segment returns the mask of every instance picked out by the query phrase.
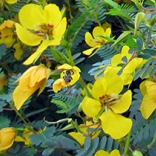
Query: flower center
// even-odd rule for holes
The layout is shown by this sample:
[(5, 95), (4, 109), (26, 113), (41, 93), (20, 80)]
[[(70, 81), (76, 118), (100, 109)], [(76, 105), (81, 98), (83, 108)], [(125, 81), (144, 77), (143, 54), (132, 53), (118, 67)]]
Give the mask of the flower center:
[(43, 25), (39, 25), (35, 26), (40, 29), (39, 30), (33, 31), (32, 32), (37, 35), (39, 36), (43, 36), (45, 39), (53, 39), (53, 30), (54, 26), (50, 24), (41, 24)]
[(110, 106), (115, 104), (117, 100), (119, 100), (118, 96), (116, 95), (110, 95), (106, 94), (100, 97), (99, 98), (101, 105), (102, 106), (100, 107), (107, 106), (105, 105)]

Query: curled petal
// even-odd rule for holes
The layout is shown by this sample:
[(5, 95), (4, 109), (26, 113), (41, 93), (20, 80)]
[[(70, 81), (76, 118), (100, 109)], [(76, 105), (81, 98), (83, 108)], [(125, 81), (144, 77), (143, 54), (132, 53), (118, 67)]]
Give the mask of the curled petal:
[(107, 110), (109, 111), (103, 113), (99, 118), (100, 118), (102, 124), (102, 128), (104, 132), (108, 134), (114, 139), (119, 139), (127, 135), (130, 131), (132, 127), (132, 120), (124, 117), (121, 115), (114, 113), (110, 110)]
[(42, 37), (40, 36), (38, 36), (32, 33), (28, 30), (21, 26), (20, 24), (16, 23), (15, 26), (16, 26), (16, 30), (18, 38), (25, 44), (28, 45), (32, 46), (36, 46), (36, 45), (40, 44), (40, 43), (42, 39)]
[(132, 101), (132, 93), (129, 89), (127, 92), (122, 95), (121, 99), (118, 100), (120, 101), (116, 101), (118, 102), (113, 105), (109, 107), (113, 110), (113, 112), (120, 114), (126, 112), (129, 108)]
[(53, 84), (53, 91), (56, 93), (63, 88), (67, 86), (64, 80), (65, 79), (60, 79), (56, 80)]

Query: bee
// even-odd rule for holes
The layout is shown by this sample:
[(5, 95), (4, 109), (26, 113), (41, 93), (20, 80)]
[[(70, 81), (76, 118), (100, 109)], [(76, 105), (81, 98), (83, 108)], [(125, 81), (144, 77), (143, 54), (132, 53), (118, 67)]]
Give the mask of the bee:
[(75, 74), (74, 73), (73, 71), (69, 70), (68, 70), (64, 72), (64, 77), (63, 78), (67, 84), (68, 83), (71, 82), (72, 78), (71, 75)]

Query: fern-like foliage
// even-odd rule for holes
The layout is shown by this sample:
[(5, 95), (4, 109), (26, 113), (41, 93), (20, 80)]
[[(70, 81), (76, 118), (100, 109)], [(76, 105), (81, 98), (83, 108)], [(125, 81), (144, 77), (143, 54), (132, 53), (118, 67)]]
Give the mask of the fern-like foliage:
[(73, 88), (69, 88), (69, 90), (65, 89), (57, 93), (52, 96), (52, 103), (57, 105), (59, 109), (58, 111), (57, 109), (57, 113), (66, 113), (70, 115), (76, 112), (78, 107), (82, 100), (82, 97), (80, 93), (76, 88), (72, 87)]
[(154, 58), (149, 59), (144, 65), (143, 65), (138, 68), (135, 73), (134, 80), (138, 79), (140, 77), (143, 79), (147, 77), (145, 76), (149, 76), (152, 77), (156, 72), (156, 59)]
[(131, 17), (128, 15), (131, 13), (134, 8), (132, 5), (129, 5), (125, 4), (119, 5), (111, 0), (105, 0), (105, 3), (109, 5), (109, 6), (113, 8), (109, 10), (110, 11), (104, 14), (108, 14), (114, 16), (118, 16), (124, 19), (125, 20), (126, 19), (127, 20), (131, 20)]
[(104, 137), (101, 138), (101, 139), (98, 137), (95, 138), (91, 140), (91, 138), (89, 137), (86, 138), (84, 144), (84, 146), (78, 150), (75, 152), (77, 152), (76, 156), (93, 156), (96, 152), (96, 151), (100, 150), (104, 150), (109, 152), (114, 149), (119, 149), (121, 153), (123, 151), (122, 147), (120, 147), (118, 143), (116, 141), (109, 137), (104, 136)]
[(103, 47), (98, 50), (97, 54), (104, 60), (105, 60), (109, 59), (120, 51), (120, 47), (116, 48), (118, 47), (113, 47), (109, 44), (105, 44)]

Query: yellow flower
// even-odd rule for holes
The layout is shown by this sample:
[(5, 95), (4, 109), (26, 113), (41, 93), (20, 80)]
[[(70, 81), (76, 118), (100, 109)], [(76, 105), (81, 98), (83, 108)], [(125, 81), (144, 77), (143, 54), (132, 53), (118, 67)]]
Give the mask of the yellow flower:
[(23, 54), (23, 50), (20, 43), (15, 43), (17, 44), (14, 44), (13, 48), (15, 49), (14, 56), (17, 60), (21, 60), (20, 59)]
[(1, 151), (5, 150), (9, 148), (13, 145), (15, 137), (16, 137), (16, 133), (14, 128), (10, 127), (6, 127), (8, 128), (4, 128), (0, 130), (0, 151)]
[(119, 139), (123, 137), (128, 134), (131, 129), (132, 125), (132, 123), (131, 119), (129, 119), (121, 115), (121, 114), (125, 112), (129, 109), (131, 102), (132, 98), (132, 94), (130, 90), (129, 90), (125, 93), (123, 95), (119, 95), (123, 88), (123, 82), (121, 78), (115, 74), (114, 75), (114, 71), (110, 71), (105, 74), (105, 76), (98, 79), (95, 82), (92, 89), (92, 94), (93, 98), (91, 98), (87, 96), (83, 99), (81, 106), (83, 111), (87, 116), (98, 119), (98, 117), (101, 121), (103, 131), (108, 134), (113, 138), (115, 139)]
[(60, 78), (56, 80), (53, 84), (53, 91), (56, 93), (60, 90), (65, 87), (70, 86), (74, 84), (79, 80), (80, 76), (80, 74), (79, 74), (81, 70), (77, 67), (75, 66), (71, 66), (67, 64), (64, 64), (58, 67), (58, 69), (63, 70), (61, 73)]
[(15, 89), (13, 93), (13, 98), (16, 109), (19, 110), (25, 101), (38, 89), (39, 89), (39, 91), (38, 95), (44, 90), (45, 86), (50, 74), (50, 69), (47, 68), (43, 65), (38, 65), (40, 66), (35, 66), (31, 67), (24, 73), (23, 74), (17, 81), (19, 81), (19, 83), (17, 87)]
[(92, 35), (88, 32), (86, 32), (85, 35), (85, 40), (87, 44), (91, 47), (93, 47), (89, 49), (82, 52), (86, 55), (90, 55), (93, 51), (95, 49), (102, 47), (102, 45), (108, 42), (104, 37), (110, 37), (111, 33), (111, 29), (109, 23), (108, 25), (107, 23), (102, 26), (103, 27), (98, 26), (94, 28), (92, 34), (93, 34), (93, 38)]
[[(123, 69), (121, 74), (120, 75), (120, 76), (122, 79), (125, 85), (131, 84), (131, 83), (133, 79), (133, 75), (136, 69), (140, 66), (143, 61), (143, 59), (141, 58), (133, 58), (133, 55), (129, 53), (129, 49), (131, 49), (127, 46), (123, 46), (122, 51), (121, 49), (121, 54), (118, 54), (112, 57), (111, 61), (111, 65), (109, 66), (105, 69), (105, 73), (111, 69), (113, 68), (114, 72), (118, 73), (122, 68), (122, 67), (118, 65), (122, 64), (126, 66)], [(126, 63), (124, 60), (125, 57)]]
[(18, 38), (25, 44), (31, 46), (35, 46), (39, 45), (35, 53), (32, 54), (24, 63), (24, 64), (28, 65), (37, 60), (45, 49), (49, 46), (54, 45), (54, 46), (59, 45), (63, 35), (66, 29), (67, 24), (66, 17), (62, 18), (62, 14), (60, 10), (59, 11), (59, 7), (54, 4), (49, 4), (44, 7), (44, 10), (41, 6), (34, 4), (28, 4), (24, 6), (23, 6), (19, 12), (19, 18), (21, 25), (17, 23), (15, 25)]
[(140, 89), (143, 95), (144, 96), (141, 104), (140, 109), (142, 116), (146, 119), (148, 119), (151, 115), (156, 109), (156, 98), (155, 94), (156, 90), (156, 83), (148, 80), (144, 81), (140, 84)]
[[(81, 132), (71, 132), (68, 134), (74, 138), (74, 139), (78, 141), (81, 146), (84, 145), (84, 142), (87, 136), (89, 136), (93, 139), (99, 135), (101, 131), (100, 130), (96, 131), (93, 130), (96, 129), (99, 125), (98, 124), (94, 124), (91, 122), (86, 122), (86, 126), (85, 124), (80, 124), (79, 126), (79, 130), (80, 128)], [(94, 129), (90, 131), (89, 132), (89, 128), (94, 128)]]
[(94, 156), (121, 156), (119, 151), (115, 149), (116, 150), (114, 150), (109, 153), (103, 150), (100, 150), (96, 152)]
[(4, 43), (5, 44), (7, 48), (11, 47), (15, 41), (13, 29), (14, 29), (14, 22), (10, 20), (7, 20), (3, 22), (0, 26), (0, 44)]

